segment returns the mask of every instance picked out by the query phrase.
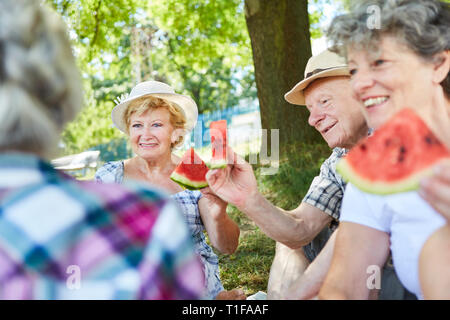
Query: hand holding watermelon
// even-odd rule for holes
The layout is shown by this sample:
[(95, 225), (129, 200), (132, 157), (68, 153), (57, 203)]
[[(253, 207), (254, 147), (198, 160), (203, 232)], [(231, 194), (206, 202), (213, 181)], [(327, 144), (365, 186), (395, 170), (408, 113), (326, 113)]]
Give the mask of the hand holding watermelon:
[[(214, 215), (213, 218), (218, 218), (219, 213), (225, 213), (226, 215), (225, 211), (227, 206), (227, 202), (226, 202), (215, 194), (209, 187), (206, 187), (200, 190), (202, 194), (203, 203), (204, 201), (208, 208), (213, 209), (211, 210), (207, 210)], [(216, 214), (213, 213), (218, 213)]]
[(231, 147), (227, 147), (228, 166), (223, 169), (210, 170), (206, 175), (206, 179), (212, 191), (224, 200), (238, 207), (238, 208), (244, 206), (247, 199), (258, 192), (256, 179), (251, 166), (231, 149)]

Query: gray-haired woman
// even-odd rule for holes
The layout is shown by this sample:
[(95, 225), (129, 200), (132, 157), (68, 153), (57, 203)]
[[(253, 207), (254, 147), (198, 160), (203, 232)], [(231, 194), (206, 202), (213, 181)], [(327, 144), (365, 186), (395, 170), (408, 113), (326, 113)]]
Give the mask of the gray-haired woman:
[[(440, 139), (450, 144), (450, 89), (449, 84), (450, 56), (450, 5), (438, 0), (372, 0), (359, 2), (352, 12), (334, 19), (329, 30), (329, 38), (342, 49), (347, 58), (351, 77), (351, 84), (356, 98), (360, 100), (363, 112), (370, 127), (376, 129), (398, 111), (406, 106), (413, 108), (421, 116)], [(333, 262), (319, 295), (322, 298), (367, 298), (369, 293), (368, 270), (375, 270), (373, 266), (382, 267), (391, 249), (395, 268), (400, 280), (406, 288), (421, 298), (450, 298), (450, 252), (443, 243), (443, 237), (425, 254), (422, 249), (434, 235), (448, 232), (446, 221), (415, 191), (395, 195), (379, 196), (365, 193), (348, 184), (343, 201), (340, 230), (338, 234)], [(420, 263), (420, 282), (419, 277), (419, 259)]]

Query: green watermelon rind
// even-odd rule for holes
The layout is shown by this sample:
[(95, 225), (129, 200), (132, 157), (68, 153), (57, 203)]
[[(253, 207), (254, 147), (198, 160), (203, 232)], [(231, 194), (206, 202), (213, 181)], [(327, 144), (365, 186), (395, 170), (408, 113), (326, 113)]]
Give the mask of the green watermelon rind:
[(221, 169), (226, 167), (227, 165), (227, 161), (225, 160), (217, 160), (213, 161), (212, 163), (212, 161), (206, 164), (210, 169)]
[(419, 187), (420, 180), (433, 174), (432, 165), (411, 175), (404, 179), (394, 182), (373, 181), (364, 178), (353, 169), (345, 158), (343, 158), (336, 164), (336, 170), (343, 178), (345, 182), (350, 182), (361, 190), (372, 194), (385, 195), (392, 194), (417, 190)]
[(209, 185), (206, 180), (202, 181), (195, 182), (191, 180), (190, 180), (183, 176), (175, 172), (173, 172), (170, 177), (170, 179), (179, 184), (183, 187), (190, 190), (198, 190), (206, 187), (209, 186)]

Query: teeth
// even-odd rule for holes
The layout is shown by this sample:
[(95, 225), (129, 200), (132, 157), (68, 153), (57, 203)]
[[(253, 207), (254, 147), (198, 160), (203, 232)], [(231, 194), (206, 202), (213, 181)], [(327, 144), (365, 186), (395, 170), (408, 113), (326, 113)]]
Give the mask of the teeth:
[(386, 97), (380, 97), (376, 98), (370, 98), (364, 101), (364, 106), (367, 107), (374, 105), (380, 104), (384, 102), (389, 98)]

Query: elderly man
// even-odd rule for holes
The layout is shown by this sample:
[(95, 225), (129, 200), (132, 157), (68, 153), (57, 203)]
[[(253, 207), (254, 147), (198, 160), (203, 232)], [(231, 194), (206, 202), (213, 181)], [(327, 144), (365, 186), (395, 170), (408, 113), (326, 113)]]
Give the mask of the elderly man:
[[(304, 80), (298, 83), (285, 97), (288, 102), (299, 105), (305, 105), (310, 113), (309, 124), (318, 130), (333, 151), (330, 157), (321, 166), (320, 174), (314, 178), (309, 190), (300, 205), (292, 211), (286, 211), (271, 204), (258, 191), (256, 182), (251, 166), (231, 152), (231, 163), (226, 170), (213, 170), (208, 173), (207, 178), (211, 189), (226, 201), (233, 204), (257, 224), (264, 233), (277, 242), (277, 250), (271, 270), (268, 288), (268, 299), (291, 298), (306, 298), (317, 294), (330, 262), (334, 246), (334, 230), (338, 222), (345, 185), (340, 176), (335, 173), (335, 164), (359, 139), (367, 135), (368, 130), (357, 101), (352, 97), (349, 82), (349, 74), (345, 61), (334, 53), (326, 51), (311, 58), (306, 67)], [(400, 293), (394, 294), (392, 292), (385, 297), (403, 299), (403, 290), (400, 286)], [(308, 266), (317, 256), (328, 240), (329, 244), (317, 260), (305, 271)], [(389, 282), (389, 286), (398, 287), (398, 280)], [(395, 276), (392, 269), (390, 274)]]

